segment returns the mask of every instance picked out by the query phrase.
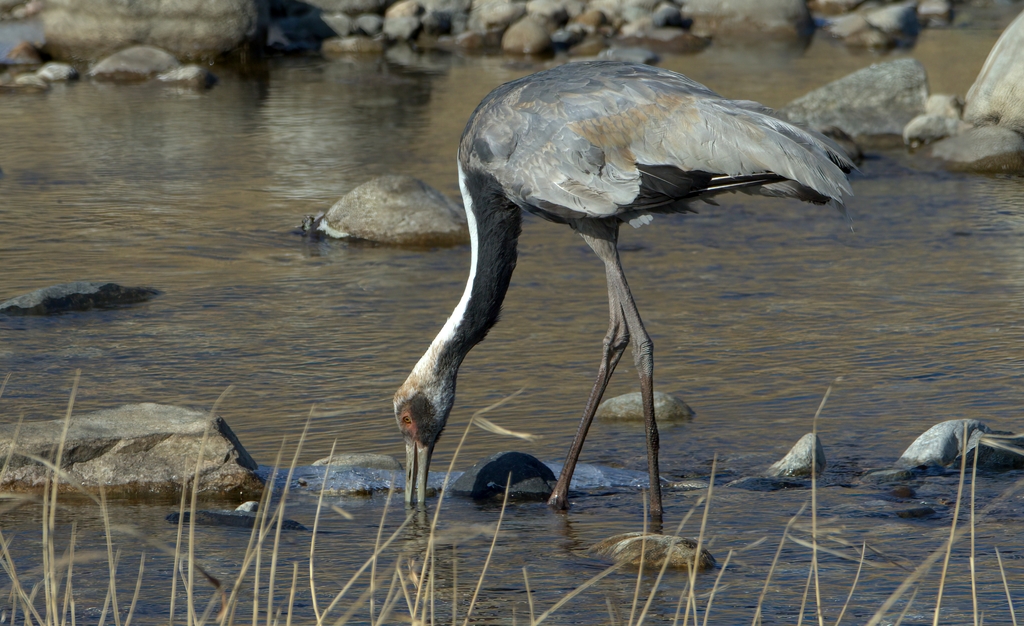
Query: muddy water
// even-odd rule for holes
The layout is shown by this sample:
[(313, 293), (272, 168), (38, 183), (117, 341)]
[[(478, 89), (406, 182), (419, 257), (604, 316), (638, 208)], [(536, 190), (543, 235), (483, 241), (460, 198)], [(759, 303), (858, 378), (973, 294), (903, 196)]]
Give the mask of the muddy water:
[[(446, 318), (464, 288), (469, 248), (424, 251), (305, 241), (293, 232), (303, 215), (324, 210), (351, 188), (376, 174), (408, 173), (456, 196), (455, 149), (465, 119), (481, 97), (497, 84), (541, 68), (497, 59), (392, 54), (387, 60), (279, 59), (255, 77), (220, 69), (221, 85), (202, 95), (148, 85), (69, 84), (40, 95), (4, 96), (0, 106), (0, 299), (71, 279), (154, 286), (164, 295), (136, 308), (42, 319), (0, 319), (0, 373), (14, 372), (0, 405), (2, 420), (62, 416), (75, 368), (84, 371), (75, 410), (80, 412), (141, 401), (208, 406), (231, 384), (221, 412), (258, 462), (271, 464), (284, 438), (293, 445), (312, 406), (314, 415), (302, 463), (324, 456), (336, 439), (339, 449), (402, 455), (389, 398)], [(856, 486), (858, 472), (891, 463), (917, 434), (939, 420), (973, 416), (998, 429), (1021, 431), (1024, 270), (1024, 185), (1020, 178), (952, 174), (901, 150), (875, 150), (855, 178), (851, 226), (829, 209), (732, 196), (694, 216), (659, 217), (653, 227), (622, 232), (623, 263), (655, 346), (657, 388), (683, 397), (698, 413), (694, 422), (662, 429), (662, 470), (668, 478), (706, 477), (717, 454), (719, 483), (758, 472), (806, 432), (827, 384), (841, 375), (818, 425), (830, 463), (819, 498), (820, 523), (849, 545), (827, 544), (849, 556), (865, 541), (894, 562), (911, 568), (942, 542), (951, 519), (956, 476), (931, 477), (915, 483), (918, 498), (895, 503), (885, 489)], [(607, 318), (602, 267), (583, 242), (566, 228), (527, 218), (503, 320), (463, 364), (451, 434), (439, 443), (435, 467), (445, 468), (469, 414), (523, 387), (524, 393), (492, 416), (495, 422), (542, 437), (529, 444), (474, 431), (461, 454), (459, 467), (498, 450), (516, 448), (548, 460), (561, 460), (592, 381)], [(820, 37), (806, 49), (712, 47), (702, 54), (663, 61), (726, 95), (779, 106), (808, 90), (878, 60), (912, 56), (926, 64), (934, 92), (965, 93), (1012, 10), (961, 16), (957, 29), (924, 31), (915, 48), (880, 57), (850, 52)], [(605, 566), (584, 552), (596, 540), (642, 526), (641, 496), (634, 491), (614, 490), (579, 495), (567, 516), (527, 503), (509, 508), (475, 615), (502, 624), (529, 613), (521, 569), (527, 565), (539, 612)], [(728, 552), (769, 537), (733, 558), (712, 612), (725, 624), (751, 620), (784, 524), (810, 496), (807, 490), (761, 493), (722, 488), (715, 492), (707, 533), (720, 564)], [(341, 501), (356, 518), (348, 523), (331, 514), (317, 546), (324, 604), (371, 552), (385, 497)], [(1010, 620), (992, 548), (1005, 550), (1010, 580), (1024, 579), (1020, 552), (1023, 500), (1012, 495), (979, 526), (979, 600), (989, 623)], [(488, 546), (499, 507), (452, 500), (441, 525), (464, 539), (458, 546), (460, 614), (464, 615)], [(784, 550), (765, 603), (765, 623), (795, 622), (808, 572), (809, 552), (791, 543)], [(645, 465), (642, 432), (633, 426), (601, 423), (592, 430), (582, 460), (634, 470)], [(628, 619), (634, 577), (618, 572), (556, 614), (563, 623), (593, 623), (608, 619), (607, 600)], [(875, 555), (851, 604), (853, 622), (864, 622), (906, 575)], [(214, 573), (227, 579), (239, 568), (247, 532), (199, 529), (199, 553)], [(165, 618), (172, 564), (152, 556), (137, 617), (154, 622)], [(836, 619), (857, 564), (824, 554), (820, 578), (827, 619)], [(972, 619), (966, 548), (957, 548), (943, 606), (952, 624)], [(115, 516), (163, 542), (174, 542), (164, 505), (116, 505)], [(3, 532), (18, 531), (15, 551), (27, 570), (38, 564), (38, 517), (24, 509), (3, 517)], [(81, 568), (78, 610), (95, 621), (102, 608), (106, 563)], [(76, 518), (83, 542), (100, 548), (101, 519), (91, 505), (64, 510), (60, 529)], [(277, 585), (308, 555), (308, 535), (285, 534)], [(452, 548), (445, 543), (437, 584), (438, 620), (450, 614)], [(133, 586), (140, 542), (120, 532), (122, 590)], [(904, 622), (929, 622), (938, 581), (930, 574)], [(670, 619), (685, 578), (670, 574), (653, 609), (658, 620)], [(1011, 473), (978, 478), (979, 510), (1022, 476)], [(669, 491), (665, 523), (673, 526), (699, 498), (699, 492)], [(624, 361), (608, 393), (634, 391), (635, 372)], [(937, 510), (929, 519), (901, 519), (893, 511), (923, 503)], [(311, 525), (313, 504), (301, 497), (288, 515)], [(419, 520), (398, 545), (413, 552), (423, 531)], [(297, 598), (296, 614), (312, 615), (309, 593)], [(699, 593), (708, 593), (714, 577), (700, 577)]]

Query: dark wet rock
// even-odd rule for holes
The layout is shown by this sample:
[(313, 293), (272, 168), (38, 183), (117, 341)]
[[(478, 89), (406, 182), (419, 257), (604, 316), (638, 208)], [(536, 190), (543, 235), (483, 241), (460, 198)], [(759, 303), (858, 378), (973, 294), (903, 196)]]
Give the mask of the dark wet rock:
[(469, 16), (468, 25), (469, 30), (482, 33), (492, 30), (503, 31), (526, 15), (525, 4), (506, 0), (490, 0), (485, 2), (474, 3)]
[(369, 13), (378, 14), (382, 14), (390, 3), (389, 0), (307, 0), (309, 4), (317, 7), (327, 14), (343, 13), (350, 16), (356, 16)]
[[(190, 484), (194, 476), (203, 435), (209, 421), (208, 412), (167, 405), (146, 403), (125, 405), (121, 407), (72, 417), (61, 464), (63, 470), (87, 489), (94, 492), (103, 484), (108, 494), (128, 496), (151, 494), (172, 496), (180, 492), (183, 480)], [(208, 497), (216, 496), (230, 498), (251, 497), (261, 492), (263, 484), (255, 473), (257, 466), (222, 418), (215, 417), (209, 429), (209, 435), (203, 450), (198, 492)], [(21, 425), (2, 488), (18, 491), (34, 491), (44, 488), (49, 471), (28, 456), (55, 459), (64, 424), (63, 419), (43, 422), (28, 422)], [(6, 458), (11, 451), (16, 424), (0, 425), (0, 457)]]
[(132, 44), (144, 44), (165, 49), (176, 57), (197, 59), (214, 57), (251, 43), (257, 43), (265, 31), (267, 14), (263, 0), (100, 0), (46, 0), (42, 18), (48, 50), (59, 58), (97, 59)]
[(890, 496), (897, 498), (906, 499), (914, 498), (916, 494), (915, 490), (911, 487), (906, 485), (900, 485), (894, 487), (888, 492)]
[(518, 55), (541, 55), (550, 53), (552, 49), (552, 43), (546, 25), (541, 21), (530, 16), (526, 16), (510, 26), (503, 35), (501, 45), (503, 53)]
[(168, 52), (152, 46), (133, 46), (112, 55), (99, 62), (88, 72), (89, 76), (100, 79), (119, 81), (132, 81), (143, 80), (179, 67), (180, 63)]
[(407, 41), (415, 39), (422, 26), (420, 18), (416, 16), (401, 16), (399, 17), (389, 17), (385, 18), (383, 26), (383, 31), (386, 37), (391, 40), (403, 41)]
[[(636, 47), (620, 47), (616, 46), (602, 51), (598, 56), (601, 59), (618, 61), (641, 64), (655, 64), (660, 61), (660, 57), (652, 51), (644, 48)], [(659, 415), (656, 408), (656, 416)]]
[(71, 311), (82, 311), (98, 308), (109, 308), (146, 301), (159, 293), (156, 289), (144, 287), (123, 287), (113, 283), (91, 282), (80, 281), (46, 287), (11, 299), (0, 303), (0, 313), (11, 315), (47, 315)]
[(432, 246), (468, 244), (469, 236), (464, 212), (443, 194), (413, 177), (390, 175), (371, 180), (348, 193), (314, 224), (315, 231), (337, 238), (352, 238), (397, 245)]
[(917, 507), (906, 509), (896, 511), (896, 515), (901, 518), (908, 519), (920, 519), (930, 517), (935, 515), (936, 511), (930, 507), (924, 506), (920, 507)]
[(983, 126), (970, 129), (959, 135), (937, 142), (931, 150), (932, 156), (943, 160), (949, 169), (978, 172), (1015, 172), (1024, 171), (1024, 136), (1013, 131), (999, 126)]
[(321, 53), (328, 58), (350, 55), (378, 55), (384, 53), (384, 43), (377, 39), (357, 35), (345, 37), (331, 38), (323, 41), (321, 47)]
[[(352, 18), (343, 13), (328, 14), (324, 13), (320, 17), (323, 22), (334, 32), (337, 37), (347, 37), (352, 33), (353, 27)], [(326, 38), (330, 39), (331, 37)]]
[(663, 2), (656, 7), (651, 16), (655, 28), (672, 27), (684, 28), (684, 20), (682, 14), (677, 6), (668, 2)]
[(1024, 134), (1024, 67), (1024, 12), (1022, 12), (1005, 30), (990, 52), (981, 71), (967, 94), (964, 120), (977, 126), (997, 126)]
[(855, 138), (885, 135), (902, 135), (903, 129), (910, 120), (924, 112), (928, 91), (927, 77), (923, 66), (915, 59), (902, 59), (894, 61), (872, 65), (815, 90), (791, 102), (778, 112), (781, 117), (819, 130), (833, 125)]
[(903, 140), (906, 145), (913, 147), (932, 143), (957, 134), (961, 124), (959, 119), (943, 116), (926, 114), (917, 116), (911, 120), (903, 130)]
[(710, 40), (693, 34), (679, 28), (665, 27), (663, 28), (653, 28), (641, 34), (633, 36), (621, 36), (617, 38), (618, 45), (625, 47), (637, 47), (646, 48), (659, 53), (678, 54), (687, 54), (697, 52), (709, 46)]
[(402, 471), (402, 465), (393, 457), (388, 455), (368, 453), (337, 453), (330, 457), (324, 457), (312, 463), (312, 466), (322, 466), (330, 464), (332, 468), (337, 467), (358, 467), (374, 469), (387, 470)]
[[(971, 436), (968, 443), (966, 463), (968, 467), (973, 467), (975, 452), (978, 456), (977, 464), (980, 469), (1002, 471), (1024, 468), (1024, 455), (988, 444), (982, 441), (983, 436), (988, 441), (1000, 443), (1024, 450), (1024, 437), (1013, 437), (1011, 433), (993, 432), (987, 433), (977, 430)], [(961, 460), (959, 457), (952, 462), (953, 467), (960, 467)]]
[[(596, 413), (596, 418), (606, 420), (633, 421), (643, 422), (644, 419), (641, 392), (634, 392), (615, 397), (602, 402)], [(654, 391), (654, 407), (656, 420), (660, 423), (666, 423), (688, 421), (694, 416), (694, 412), (687, 404), (668, 394)]]
[[(687, 570), (694, 561), (698, 541), (690, 538), (649, 533), (632, 532), (613, 536), (601, 541), (590, 549), (591, 553), (609, 558), (616, 562), (639, 566), (642, 561), (645, 567), (661, 567), (668, 558), (668, 567)], [(713, 568), (716, 562), (711, 553), (702, 547), (697, 566), (697, 571), (705, 571)]]
[(920, 23), (929, 26), (947, 26), (952, 20), (953, 15), (952, 4), (949, 0), (921, 0), (917, 5), (917, 16)]
[(813, 33), (814, 25), (806, 5), (806, 0), (688, 0), (684, 4), (684, 12), (692, 21), (691, 29), (695, 34), (703, 36), (740, 35), (758, 34), (765, 35), (803, 37)]
[(68, 64), (56, 62), (51, 62), (44, 65), (34, 74), (47, 82), (55, 82), (75, 80), (79, 78), (79, 73), (74, 67)]
[(814, 466), (814, 475), (820, 477), (826, 466), (825, 454), (820, 439), (812, 433), (808, 433), (801, 438), (783, 458), (768, 468), (767, 475), (773, 477), (810, 477)]
[(156, 80), (167, 83), (170, 83), (194, 89), (205, 89), (214, 86), (218, 81), (217, 77), (211, 72), (205, 68), (195, 65), (185, 65), (157, 75)]
[(383, 18), (375, 14), (364, 14), (358, 16), (353, 23), (355, 31), (369, 37), (374, 37), (382, 31), (383, 25)]
[(880, 470), (869, 471), (860, 477), (861, 484), (882, 484), (902, 482), (908, 481), (914, 478), (914, 473), (908, 469), (884, 469)]
[[(196, 511), (194, 518), (187, 510), (181, 517), (178, 512), (173, 512), (166, 516), (165, 520), (175, 525), (179, 523), (179, 518), (183, 517), (183, 523), (188, 525), (193, 518), (195, 525), (229, 527), (251, 529), (259, 522), (259, 516), (254, 512), (241, 511), (237, 510), (204, 510)], [(308, 530), (305, 526), (295, 520), (283, 519), (281, 525), (282, 530), (304, 531)], [(276, 526), (276, 517), (267, 519), (267, 525), (271, 527)]]
[[(525, 499), (546, 499), (554, 488), (556, 479), (551, 469), (533, 456), (519, 452), (501, 452), (479, 462), (469, 469), (452, 484), (451, 492), (458, 495), (467, 495), (477, 500), (503, 497), (508, 484), (510, 498)], [(511, 473), (511, 484), (508, 480)]]
[(322, 41), (340, 34), (324, 20), (321, 10), (306, 4), (307, 10), (275, 19), (269, 24), (267, 35), (267, 46), (272, 49), (290, 52), (310, 51), (318, 49)]
[(934, 466), (945, 467), (951, 465), (965, 447), (963, 438), (965, 426), (968, 441), (975, 431), (989, 433), (990, 429), (984, 424), (977, 420), (960, 420), (944, 421), (930, 428), (921, 435), (906, 449), (897, 462), (898, 467), (908, 468)]
[(731, 487), (754, 491), (768, 492), (789, 489), (802, 489), (809, 488), (810, 484), (800, 481), (787, 480), (782, 478), (768, 477), (745, 477), (726, 484), (725, 487)]
[(0, 65), (38, 65), (42, 63), (42, 59), (39, 53), (33, 45), (26, 41), (22, 41), (9, 49), (0, 59)]

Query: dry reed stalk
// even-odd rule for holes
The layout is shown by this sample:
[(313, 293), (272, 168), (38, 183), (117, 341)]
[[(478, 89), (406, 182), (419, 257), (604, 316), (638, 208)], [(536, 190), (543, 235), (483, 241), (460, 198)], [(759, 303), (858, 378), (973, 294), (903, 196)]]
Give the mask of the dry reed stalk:
[(532, 626), (535, 622), (535, 614), (533, 598), (526, 566), (522, 568), (527, 596), (530, 618), (530, 625)]
[(1013, 625), (1013, 626), (1017, 626), (1017, 622), (1012, 599), (1008, 585), (1004, 567), (1003, 564), (1001, 554), (996, 546), (995, 550), (1003, 584), (1007, 599)]
[(713, 586), (705, 608), (705, 613), (702, 625), (707, 626), (712, 603), (722, 578), (735, 551), (731, 550), (727, 554), (727, 556)]
[[(379, 524), (374, 546), (374, 552), (376, 556), (379, 550), (385, 521), (394, 492), (394, 473), (391, 482)], [(372, 626), (374, 618), (374, 599), (376, 576), (376, 570), (378, 557), (374, 556), (371, 568), (370, 595), (369, 601), (370, 613), (370, 621)]]
[[(702, 519), (701, 526), (695, 551), (693, 564), (690, 566), (689, 587), (690, 594), (687, 604), (693, 606), (694, 626), (696, 626), (697, 620), (697, 599), (695, 593), (697, 566), (700, 561), (700, 553), (703, 547), (703, 542), (706, 529), (706, 523), (708, 519), (714, 483), (717, 467), (717, 453), (713, 458), (712, 470), (708, 490), (708, 494), (705, 500), (705, 507)], [(684, 612), (684, 626), (687, 624), (687, 616)]]
[(838, 618), (834, 626), (839, 626), (852, 598), (860, 577), (866, 552), (866, 542), (863, 542), (860, 560), (856, 574), (849, 593)]
[(280, 469), (280, 462), (286, 443), (284, 437), (274, 462), (272, 479), (269, 483), (269, 487), (265, 486), (264, 491), (267, 495), (266, 506), (261, 505), (257, 512), (259, 519), (259, 531), (256, 536), (255, 551), (255, 561), (253, 573), (253, 611), (252, 626), (258, 626), (259, 616), (259, 593), (263, 543), (269, 530), (266, 522), (270, 517), (269, 505), (273, 500), (273, 486), (277, 480)]
[[(100, 486), (100, 493), (101, 511), (104, 525), (108, 557), (109, 571), (110, 578), (109, 582), (110, 596), (113, 606), (113, 610), (114, 622), (116, 626), (120, 626), (120, 618), (117, 598), (116, 581), (116, 565), (112, 543), (112, 539), (109, 520), (109, 511), (106, 502), (105, 490), (102, 484)], [(101, 615), (100, 624), (102, 624), (104, 620)], [(118, 549), (117, 553), (118, 557), (120, 553)]]
[(271, 565), (268, 580), (267, 605), (267, 626), (270, 626), (270, 616), (272, 612), (277, 564), (281, 533), (286, 507), (286, 503), (295, 469), (305, 440), (315, 407), (315, 404), (311, 409), (296, 447), (276, 510), (276, 528), (271, 560)]
[(142, 582), (145, 565), (146, 554), (144, 551), (141, 555), (139, 569), (135, 589), (127, 616), (126, 617), (124, 626), (130, 626), (134, 613), (141, 589), (141, 582)]
[(643, 489), (642, 494), (643, 516), (643, 522), (641, 540), (641, 550), (640, 559), (630, 614), (627, 624), (633, 626), (635, 613), (636, 612), (645, 561), (647, 533), (649, 526), (648, 500), (649, 496), (647, 491)]
[(296, 590), (298, 571), (298, 562), (293, 562), (293, 574), (289, 597), (288, 609), (286, 621), (286, 626), (291, 626), (292, 620), (292, 614)]
[(900, 614), (897, 620), (893, 626), (900, 626), (900, 625), (908, 612), (914, 601), (916, 597), (918, 590), (919, 589), (915, 588), (902, 612)]
[(805, 613), (807, 599), (814, 572), (813, 564), (808, 568), (808, 573), (804, 591), (803, 590), (802, 600), (798, 617), (797, 626), (801, 626), (802, 624)]
[(541, 624), (549, 617), (559, 609), (581, 593), (612, 573), (616, 571), (624, 565), (624, 562), (613, 565), (589, 579), (558, 601), (554, 605), (539, 616), (534, 622), (534, 626)]
[(188, 557), (187, 564), (188, 572), (186, 590), (187, 612), (187, 625), (192, 626), (200, 621), (195, 615), (194, 602), (194, 570), (193, 565), (195, 561), (195, 516), (197, 508), (197, 496), (204, 452), (209, 436), (209, 432), (219, 404), (234, 387), (229, 386), (221, 394), (211, 409), (209, 417), (206, 422), (198, 453), (191, 489), (190, 512), (188, 540)]
[(950, 530), (950, 535), (946, 545), (946, 553), (941, 573), (933, 619), (933, 626), (938, 626), (941, 605), (944, 587), (953, 544), (956, 532), (956, 526), (958, 519), (962, 496), (963, 487), (965, 475), (968, 437), (968, 429), (967, 422), (964, 421), (963, 437), (962, 441), (963, 449), (961, 453), (961, 468), (958, 488), (953, 517)]
[(511, 484), (511, 471), (506, 479), (506, 487), (502, 506), (498, 522), (496, 526), (491, 545), (472, 597), (464, 622), (464, 626), (469, 626), (469, 622), (480, 590), (489, 565), (491, 561), (507, 505)]
[(176, 590), (178, 577), (176, 573), (178, 570), (181, 560), (181, 547), (184, 524), (185, 503), (188, 492), (188, 473), (182, 472), (182, 488), (179, 506), (179, 513), (171, 579), (171, 593), (169, 611), (169, 626), (173, 626), (175, 614), (176, 594)]
[(68, 566), (66, 578), (64, 601), (61, 614), (60, 626), (65, 626), (67, 622), (67, 616), (69, 604), (73, 602), (72, 589), (72, 583), (73, 567), (75, 559), (75, 548), (77, 536), (77, 521), (72, 522), (70, 543), (68, 549)]
[(812, 432), (813, 436), (812, 447), (811, 481), (812, 492), (811, 496), (812, 500), (812, 569), (814, 573), (815, 596), (816, 602), (816, 615), (819, 626), (824, 626), (824, 617), (822, 609), (818, 568), (817, 514), (817, 472), (816, 461), (817, 439), (817, 426), (820, 415), (831, 393), (834, 383), (843, 380), (839, 376), (827, 388), (812, 420)]
[[(311, 536), (308, 564), (309, 568), (309, 580), (311, 595), (311, 601), (314, 612), (318, 622), (320, 619), (320, 613), (317, 603), (314, 572), (314, 559), (316, 540), (326, 487), (333, 461), (333, 458), (337, 443), (337, 439), (335, 439), (332, 446), (325, 469), (317, 504)], [(373, 609), (371, 600), (371, 624), (373, 624)]]
[[(977, 591), (975, 561), (976, 552), (975, 549), (975, 506), (977, 467), (980, 448), (980, 442), (976, 447), (973, 462), (970, 498), (970, 552), (969, 561), (971, 584), (974, 626), (979, 626), (979, 617)], [(966, 456), (966, 449), (964, 453)]]

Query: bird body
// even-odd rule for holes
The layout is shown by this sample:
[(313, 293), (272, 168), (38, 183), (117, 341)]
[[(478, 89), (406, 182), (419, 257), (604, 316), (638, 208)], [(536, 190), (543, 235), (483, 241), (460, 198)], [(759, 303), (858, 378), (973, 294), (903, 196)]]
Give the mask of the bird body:
[(779, 120), (759, 103), (726, 99), (680, 74), (650, 66), (613, 62), (583, 62), (563, 65), (504, 84), (485, 97), (470, 118), (460, 142), (458, 160), (460, 184), (470, 230), (472, 257), (469, 279), (460, 302), (394, 398), (396, 416), (407, 445), (407, 502), (424, 500), (430, 456), (454, 403), (457, 372), (465, 356), (497, 321), (515, 264), (523, 210), (576, 229), (605, 263), (609, 292), (610, 322), (597, 379), (550, 504), (565, 509), (568, 485), (591, 421), (615, 366), (632, 338), (634, 358), (640, 378), (647, 433), (652, 512), (661, 514), (657, 429), (653, 411), (653, 349), (625, 280), (616, 248), (618, 228), (623, 221), (639, 227), (660, 213), (691, 211), (691, 203), (731, 191), (792, 198), (843, 208), (843, 196), (852, 194), (846, 175), (853, 167), (841, 149), (822, 136)]

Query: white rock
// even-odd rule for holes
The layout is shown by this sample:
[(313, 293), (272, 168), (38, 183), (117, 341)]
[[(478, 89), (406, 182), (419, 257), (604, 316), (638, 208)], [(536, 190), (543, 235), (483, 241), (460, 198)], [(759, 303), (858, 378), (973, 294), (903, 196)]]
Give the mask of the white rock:
[(42, 66), (35, 74), (42, 79), (48, 82), (56, 82), (61, 81), (74, 80), (79, 78), (79, 74), (77, 70), (69, 64), (55, 62), (51, 62)]
[(782, 459), (768, 468), (767, 475), (773, 477), (810, 477), (812, 465), (815, 469), (814, 474), (819, 478), (826, 467), (826, 462), (824, 450), (819, 438), (812, 433), (808, 433), (802, 437)]
[(966, 424), (968, 441), (976, 429), (986, 433), (991, 430), (984, 424), (977, 420), (965, 420), (961, 419), (944, 421), (930, 428), (917, 438), (903, 453), (896, 464), (901, 467), (911, 467), (937, 465), (944, 467), (951, 464), (955, 460), (962, 450), (964, 441), (964, 429)]
[(939, 115), (926, 115), (918, 115), (908, 123), (903, 132), (904, 144), (914, 147), (934, 142), (957, 134), (961, 122), (958, 119)]
[(967, 95), (963, 119), (978, 126), (998, 125), (1024, 134), (1024, 11), (1015, 20), (1007, 27), (994, 46), (976, 80)]

